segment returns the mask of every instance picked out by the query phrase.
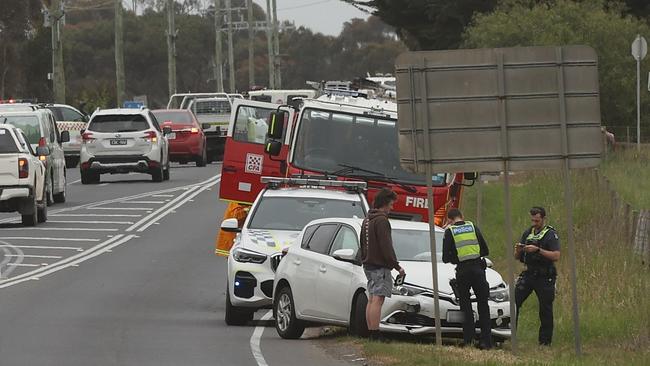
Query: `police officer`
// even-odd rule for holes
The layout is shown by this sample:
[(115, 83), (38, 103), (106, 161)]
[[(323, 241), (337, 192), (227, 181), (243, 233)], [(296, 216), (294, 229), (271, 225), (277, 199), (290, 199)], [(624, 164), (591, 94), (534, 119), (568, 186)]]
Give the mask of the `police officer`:
[(485, 273), (486, 267), (485, 261), (481, 258), (489, 255), (489, 249), (478, 227), (469, 221), (465, 221), (460, 210), (454, 208), (449, 210), (447, 216), (450, 223), (445, 232), (443, 242), (443, 262), (456, 264), (456, 279), (461, 311), (464, 313), (463, 328), (464, 345), (467, 346), (473, 343), (475, 336), (475, 320), (470, 298), (470, 287), (476, 296), (481, 334), (478, 347), (482, 349), (488, 349), (492, 348), (490, 311), (488, 306), (489, 288)]
[(526, 269), (520, 275), (516, 283), (515, 298), (518, 318), (521, 306), (533, 291), (538, 296), (540, 325), (538, 341), (540, 345), (551, 346), (553, 331), (553, 303), (555, 296), (555, 286), (557, 273), (554, 263), (560, 259), (560, 246), (558, 236), (554, 228), (546, 224), (546, 210), (541, 207), (533, 207), (530, 211), (532, 227), (524, 232), (519, 243), (515, 247), (515, 258), (526, 264)]

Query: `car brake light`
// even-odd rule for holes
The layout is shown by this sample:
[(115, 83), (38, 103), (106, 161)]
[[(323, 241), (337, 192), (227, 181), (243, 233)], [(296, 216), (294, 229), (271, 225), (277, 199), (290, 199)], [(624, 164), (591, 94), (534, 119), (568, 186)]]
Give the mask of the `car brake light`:
[(38, 146), (41, 147), (45, 147), (47, 146), (47, 142), (45, 138), (46, 137), (42, 137), (39, 139)]
[(29, 174), (29, 167), (27, 159), (23, 158), (19, 158), (18, 160), (18, 164), (19, 178), (28, 178)]
[(95, 140), (92, 136), (94, 135), (90, 132), (86, 132), (81, 135), (82, 140), (84, 143), (88, 143), (93, 141)]
[(195, 128), (191, 128), (190, 132), (192, 133), (190, 134), (197, 134), (199, 133), (199, 129), (194, 127)]
[(143, 139), (151, 141), (153, 143), (157, 142), (157, 136), (155, 131), (146, 131), (145, 134), (145, 136), (143, 136)]

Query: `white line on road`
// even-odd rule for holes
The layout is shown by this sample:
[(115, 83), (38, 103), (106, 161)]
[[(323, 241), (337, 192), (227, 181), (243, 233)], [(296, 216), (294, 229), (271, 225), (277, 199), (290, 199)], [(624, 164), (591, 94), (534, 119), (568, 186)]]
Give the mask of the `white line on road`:
[[(47, 249), (68, 250), (75, 250), (79, 252), (83, 252), (84, 248), (70, 247), (54, 247), (42, 245), (0, 245), (0, 248), (8, 247), (11, 248), (35, 249)], [(96, 240), (99, 241), (99, 239), (92, 239), (92, 240)], [(5, 239), (10, 239), (8, 238), (2, 238)], [(91, 239), (84, 239), (87, 240), (91, 240)]]
[(175, 197), (174, 195), (164, 194), (156, 194), (158, 195), (153, 195), (150, 197), (157, 198), (171, 198)]
[(110, 247), (114, 244), (119, 243), (119, 245), (129, 240), (133, 237), (132, 235), (125, 237), (120, 234), (92, 247), (85, 251), (66, 258), (54, 263), (47, 267), (33, 270), (2, 281), (0, 281), (0, 288), (6, 288), (32, 279), (33, 278), (39, 278), (57, 271), (82, 262), (104, 252), (103, 250)]
[[(131, 214), (50, 214), (49, 217), (124, 217), (135, 218), (140, 217), (143, 215)], [(53, 221), (49, 221), (47, 222), (51, 222)]]
[(119, 202), (122, 204), (163, 204), (166, 202), (164, 201), (125, 201), (127, 200)]
[(81, 179), (79, 179), (71, 182), (67, 182), (67, 185), (70, 185), (75, 184), (81, 182)]
[[(258, 325), (255, 329), (250, 339), (250, 345), (253, 356), (256, 361), (258, 366), (268, 366), (262, 353), (260, 344), (263, 333), (265, 329), (264, 325)], [(273, 313), (270, 309), (265, 315), (263, 315), (260, 321), (266, 321), (271, 319)]]
[(97, 185), (100, 187), (104, 187), (108, 185), (110, 183), (104, 183)]
[(51, 259), (60, 259), (63, 257), (59, 256), (41, 255), (29, 255), (25, 254), (21, 255), (14, 254), (11, 254), (7, 255), (4, 256), (8, 257), (16, 257), (31, 258)]
[(8, 263), (7, 266), (10, 267), (40, 267), (42, 266), (37, 264), (19, 263)]
[(121, 210), (130, 211), (150, 211), (154, 209), (152, 208), (148, 208), (128, 207), (90, 207), (86, 209), (95, 210), (118, 210), (123, 211)]
[(10, 228), (6, 228), (2, 229), (3, 231), (20, 230), (31, 230), (52, 231), (93, 231), (112, 232), (119, 231), (119, 229), (107, 228), (62, 228), (42, 227), (23, 227), (14, 229)]
[[(64, 238), (42, 237), (3, 237), (0, 239), (13, 240), (28, 240), (57, 241), (62, 241), (83, 242), (97, 242), (102, 239), (80, 238)], [(52, 248), (69, 249), (78, 249), (80, 248), (64, 247), (54, 247)], [(20, 247), (19, 245), (14, 247)], [(29, 245), (25, 247), (30, 247)], [(51, 248), (50, 246), (46, 248)]]
[(133, 222), (121, 221), (66, 221), (48, 220), (49, 223), (60, 223), (81, 224), (106, 224), (125, 225), (129, 225), (133, 224)]

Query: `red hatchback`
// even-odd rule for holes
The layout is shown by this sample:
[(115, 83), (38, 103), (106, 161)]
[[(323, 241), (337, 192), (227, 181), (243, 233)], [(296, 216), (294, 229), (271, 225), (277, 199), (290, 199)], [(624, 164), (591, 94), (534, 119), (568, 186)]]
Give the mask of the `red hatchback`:
[(190, 161), (195, 162), (197, 166), (202, 167), (206, 165), (207, 160), (206, 137), (203, 131), (203, 127), (199, 124), (195, 116), (189, 110), (175, 109), (169, 109), (165, 110), (156, 110), (152, 111), (162, 128), (167, 127), (171, 127), (172, 133), (168, 135), (170, 160), (175, 162), (186, 163)]

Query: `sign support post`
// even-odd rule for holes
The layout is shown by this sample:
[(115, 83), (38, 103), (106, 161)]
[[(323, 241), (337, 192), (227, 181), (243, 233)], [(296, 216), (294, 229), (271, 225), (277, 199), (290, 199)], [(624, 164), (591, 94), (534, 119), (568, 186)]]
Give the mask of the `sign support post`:
[(632, 44), (632, 56), (635, 58), (637, 66), (637, 86), (636, 90), (637, 94), (637, 150), (640, 151), (641, 136), (640, 127), (640, 116), (641, 112), (640, 91), (641, 90), (640, 83), (641, 83), (640, 66), (641, 61), (646, 57), (648, 49), (647, 43), (646, 39), (639, 34), (638, 33), (636, 38)]

